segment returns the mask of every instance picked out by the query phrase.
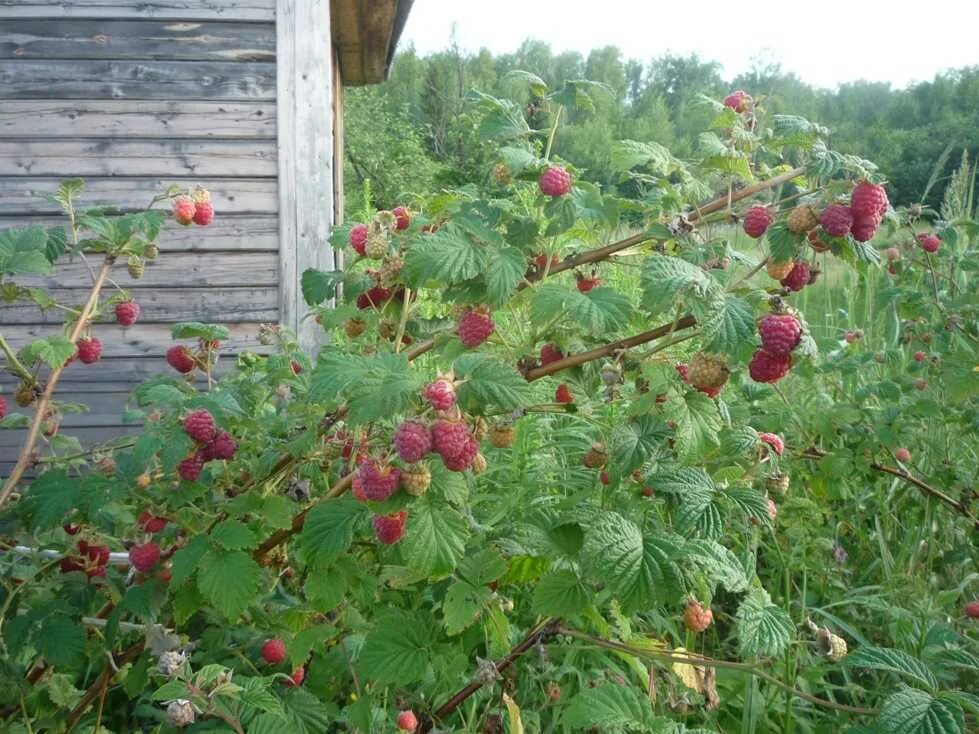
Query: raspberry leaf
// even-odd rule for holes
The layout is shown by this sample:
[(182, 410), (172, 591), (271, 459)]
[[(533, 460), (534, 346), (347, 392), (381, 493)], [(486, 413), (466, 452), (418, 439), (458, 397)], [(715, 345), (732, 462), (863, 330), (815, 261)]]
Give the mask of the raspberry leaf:
[(742, 656), (749, 659), (763, 656), (776, 657), (782, 654), (791, 641), (794, 626), (787, 612), (772, 602), (768, 592), (756, 587), (742, 601), (737, 612), (735, 629), (739, 642)]
[(307, 517), (301, 537), (305, 551), (316, 564), (327, 564), (351, 546), (353, 540), (355, 527), (367, 518), (367, 514), (364, 505), (356, 500), (342, 499), (318, 504), (311, 509)]
[(613, 428), (611, 440), (611, 452), (614, 463), (622, 473), (627, 473), (641, 466), (656, 455), (669, 433), (667, 426), (661, 419), (655, 416), (643, 416), (627, 422), (618, 424)]
[(200, 560), (197, 583), (203, 597), (228, 619), (234, 621), (242, 613), (253, 600), (256, 593), (261, 575), (261, 569), (249, 555), (243, 551), (221, 552), (212, 549)]
[(722, 301), (718, 301), (719, 308), (713, 311), (708, 319), (698, 315), (698, 322), (701, 326), (706, 351), (732, 354), (745, 345), (749, 344), (756, 327), (754, 313), (748, 303), (736, 296), (726, 295)]
[(464, 581), (460, 581), (451, 585), (447, 591), (442, 604), (442, 609), (446, 631), (450, 636), (458, 634), (473, 624), (479, 617), (492, 595), (491, 590), (485, 586), (476, 586)]
[(565, 726), (575, 730), (585, 730), (595, 726), (600, 726), (602, 731), (620, 732), (629, 731), (665, 731), (666, 722), (655, 717), (649, 699), (634, 687), (608, 684), (593, 688), (584, 688), (577, 694), (563, 713), (561, 721)]
[(845, 665), (860, 668), (887, 671), (924, 686), (931, 690), (935, 690), (938, 686), (935, 676), (925, 664), (916, 658), (900, 650), (866, 645), (862, 645), (847, 657)]
[(512, 247), (505, 247), (490, 255), (485, 274), (487, 296), (490, 303), (495, 306), (502, 305), (510, 298), (523, 278), (527, 268), (526, 257), (520, 250)]
[(464, 517), (457, 510), (432, 500), (429, 494), (412, 503), (411, 513), (408, 519), (408, 531), (401, 544), (404, 556), (410, 568), (428, 576), (441, 576), (451, 573), (464, 555), (466, 542), (470, 534), (470, 528)]
[(345, 271), (334, 271), (326, 272), (314, 269), (308, 269), (303, 272), (301, 280), (301, 287), (304, 300), (310, 306), (317, 306), (330, 299), (334, 298), (336, 294), (336, 288), (344, 281)]
[(641, 285), (644, 307), (655, 313), (675, 309), (675, 303), (681, 296), (685, 299), (706, 299), (710, 294), (718, 292), (720, 287), (713, 278), (698, 267), (677, 257), (654, 255), (644, 260), (641, 277)]
[(591, 594), (576, 574), (569, 570), (559, 570), (550, 573), (541, 578), (534, 591), (533, 600), (533, 605), (536, 612), (542, 615), (565, 617), (572, 617), (580, 613), (588, 606)]
[(467, 411), (483, 412), (487, 406), (495, 406), (508, 410), (530, 403), (531, 388), (515, 368), (493, 357), (480, 353), (469, 353), (454, 361), (454, 369), (456, 376), (464, 381), (459, 387), (457, 393), (459, 405)]
[(373, 631), (368, 634), (359, 655), (358, 666), (365, 677), (382, 685), (391, 684), (406, 685), (422, 679), (430, 667), (429, 658), (433, 632), (438, 627), (429, 616), (415, 613), (384, 613), (377, 616)]
[(424, 286), (432, 280), (445, 285), (450, 285), (474, 278), (484, 272), (487, 266), (489, 253), (485, 247), (477, 242), (463, 230), (453, 223), (448, 223), (435, 232), (418, 239), (414, 242), (405, 259), (403, 273), (410, 285), (416, 288)]
[(905, 689), (893, 694), (884, 701), (878, 720), (878, 726), (884, 731), (906, 734), (960, 734), (965, 731), (965, 723), (963, 711), (958, 702), (944, 698), (939, 698), (918, 690)]
[(723, 425), (715, 402), (700, 392), (689, 390), (680, 399), (668, 401), (665, 405), (665, 415), (676, 424), (674, 435), (674, 447), (680, 460), (685, 463), (695, 461), (699, 455), (707, 449), (719, 443), (718, 434)]
[(183, 322), (172, 325), (171, 329), (171, 335), (174, 340), (191, 339), (202, 339), (208, 341), (225, 341), (230, 339), (230, 332), (226, 327), (216, 324), (206, 324), (199, 322)]
[(732, 551), (714, 540), (706, 539), (694, 539), (687, 542), (686, 549), (691, 561), (697, 565), (710, 581), (712, 586), (721, 585), (730, 593), (739, 593), (747, 590), (749, 586), (749, 580), (746, 572), (740, 560)]
[(257, 545), (258, 540), (254, 532), (246, 525), (239, 521), (229, 520), (219, 523), (211, 532), (211, 538), (214, 543), (228, 550), (248, 549)]

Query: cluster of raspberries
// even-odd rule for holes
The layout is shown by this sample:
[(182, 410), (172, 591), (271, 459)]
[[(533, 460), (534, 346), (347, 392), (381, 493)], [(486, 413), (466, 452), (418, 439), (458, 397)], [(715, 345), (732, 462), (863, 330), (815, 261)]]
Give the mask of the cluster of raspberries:
[(407, 463), (416, 463), (433, 451), (441, 457), (444, 464), (451, 471), (464, 471), (472, 466), (479, 452), (479, 444), (465, 421), (446, 418), (437, 418), (430, 426), (418, 420), (408, 420), (399, 425), (394, 434), (394, 447), (399, 457)]
[[(367, 244), (370, 232), (370, 227), (366, 224), (360, 223), (353, 226), (350, 231), (348, 237), (348, 243), (357, 254), (363, 257), (367, 255)], [(398, 206), (388, 213), (382, 212), (381, 214), (388, 214), (389, 218), (393, 221), (395, 231), (402, 231), (407, 229), (410, 225), (412, 217), (411, 211), (406, 206)]]
[(749, 374), (755, 382), (774, 383), (786, 376), (792, 365), (791, 353), (801, 341), (802, 329), (798, 320), (792, 314), (778, 313), (770, 313), (758, 323), (758, 330), (761, 337), (762, 347), (756, 350), (749, 363)]
[(183, 421), (184, 432), (198, 444), (197, 450), (178, 465), (178, 475), (186, 481), (193, 481), (199, 478), (204, 464), (212, 460), (231, 460), (237, 451), (237, 443), (231, 434), (217, 428), (213, 417), (206, 409), (198, 409), (188, 414)]
[(889, 206), (887, 194), (883, 187), (866, 181), (861, 181), (854, 187), (849, 206), (837, 203), (827, 207), (820, 216), (820, 225), (825, 232), (834, 237), (844, 237), (849, 233), (856, 241), (863, 242), (869, 241), (876, 233)]
[(178, 223), (187, 226), (193, 223), (202, 226), (208, 226), (214, 219), (214, 209), (210, 199), (209, 191), (197, 186), (189, 195), (182, 195), (175, 198), (172, 203), (174, 220)]
[(76, 571), (84, 572), (89, 579), (105, 576), (110, 557), (110, 552), (108, 546), (100, 545), (91, 545), (84, 540), (79, 540), (77, 544), (79, 555), (66, 555), (60, 562), (60, 569), (62, 573), (68, 573)]

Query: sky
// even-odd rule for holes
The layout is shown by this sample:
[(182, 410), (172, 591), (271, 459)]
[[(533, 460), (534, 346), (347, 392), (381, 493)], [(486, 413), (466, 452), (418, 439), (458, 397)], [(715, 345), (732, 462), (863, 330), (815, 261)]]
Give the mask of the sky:
[(484, 46), (494, 53), (513, 52), (527, 37), (546, 41), (556, 53), (571, 50), (587, 55), (588, 50), (609, 45), (619, 46), (625, 58), (648, 60), (667, 53), (693, 54), (722, 63), (726, 79), (750, 68), (753, 57), (776, 61), (811, 85), (828, 88), (859, 79), (890, 82), (897, 87), (931, 79), (940, 70), (979, 64), (979, 4), (972, 0), (929, 0), (922, 2), (867, 0), (823, 0), (811, 3), (792, 3), (758, 0), (748, 3), (669, 0), (444, 0), (415, 0), (401, 42), (402, 49), (411, 43), (420, 54), (448, 48), (453, 36), (462, 49), (475, 52)]

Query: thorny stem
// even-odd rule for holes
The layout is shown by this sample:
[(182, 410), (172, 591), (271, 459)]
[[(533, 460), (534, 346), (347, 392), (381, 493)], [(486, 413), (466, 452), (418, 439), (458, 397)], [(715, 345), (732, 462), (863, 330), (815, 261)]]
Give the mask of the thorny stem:
[(4, 336), (0, 333), (0, 350), (2, 350), (5, 356), (7, 364), (7, 370), (18, 377), (26, 383), (31, 384), (35, 381), (34, 377), (19, 360)]

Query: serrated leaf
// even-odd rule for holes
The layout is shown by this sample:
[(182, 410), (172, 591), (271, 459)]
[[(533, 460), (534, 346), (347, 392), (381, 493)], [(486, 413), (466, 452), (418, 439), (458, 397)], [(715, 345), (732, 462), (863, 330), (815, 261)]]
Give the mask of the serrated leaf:
[(486, 289), (490, 304), (497, 306), (504, 304), (515, 291), (517, 286), (522, 280), (527, 268), (526, 256), (519, 250), (513, 247), (505, 247), (490, 255), (485, 274)]
[(696, 460), (709, 448), (719, 443), (718, 434), (723, 425), (716, 402), (699, 391), (689, 390), (682, 395), (682, 399), (670, 400), (665, 404), (665, 415), (676, 424), (674, 432), (674, 448), (679, 459), (685, 463)]
[(290, 690), (282, 696), (282, 702), (289, 724), (279, 731), (295, 732), (297, 734), (320, 734), (330, 728), (334, 720), (330, 710), (319, 698), (303, 688), (296, 687)]
[(76, 478), (69, 479), (64, 469), (53, 469), (44, 473), (31, 484), (22, 501), (22, 507), (30, 519), (27, 525), (30, 530), (48, 529), (59, 526), (63, 523), (66, 515), (79, 504), (84, 489), (83, 482)]
[(607, 335), (628, 325), (635, 308), (627, 296), (609, 287), (597, 287), (585, 294), (569, 290), (568, 310), (570, 319), (579, 327), (593, 334)]
[(717, 292), (719, 288), (718, 284), (701, 268), (677, 257), (653, 255), (644, 260), (641, 276), (641, 284), (644, 306), (655, 313), (668, 309), (673, 311), (678, 298), (702, 300)]
[(254, 532), (242, 522), (233, 520), (228, 520), (220, 523), (214, 527), (210, 534), (212, 541), (226, 549), (233, 550), (249, 549), (257, 545), (258, 540)]
[(699, 566), (714, 584), (721, 584), (728, 592), (735, 593), (746, 591), (749, 585), (749, 579), (740, 561), (732, 551), (715, 541), (707, 539), (695, 539), (689, 541), (685, 549), (691, 560)]
[(415, 241), (406, 256), (403, 273), (409, 284), (417, 288), (435, 280), (447, 286), (474, 278), (486, 269), (488, 261), (488, 249), (471, 238), (458, 224), (450, 222), (440, 227), (437, 231)]
[(334, 298), (336, 294), (336, 288), (343, 282), (345, 274), (343, 271), (324, 271), (313, 269), (308, 269), (303, 272), (301, 279), (302, 294), (307, 305), (312, 306), (317, 306), (330, 299)]
[(720, 304), (720, 308), (713, 312), (709, 318), (698, 319), (706, 351), (719, 353), (730, 354), (734, 352), (754, 335), (756, 327), (755, 316), (751, 306), (739, 297), (728, 294)]
[(457, 574), (476, 586), (487, 585), (503, 576), (507, 571), (507, 563), (497, 551), (491, 548), (487, 548), (473, 555), (466, 558), (458, 565)]
[(230, 332), (227, 327), (217, 324), (206, 324), (199, 322), (183, 322), (172, 325), (171, 329), (171, 335), (174, 340), (187, 339), (203, 339), (209, 341), (225, 341), (230, 339)]
[(791, 641), (794, 626), (787, 612), (771, 602), (769, 594), (763, 589), (752, 589), (741, 602), (736, 617), (736, 630), (742, 656), (746, 658), (753, 658), (762, 656), (777, 657), (783, 652)]
[(665, 423), (657, 416), (641, 416), (629, 421), (617, 423), (613, 429), (610, 443), (612, 459), (618, 469), (624, 474), (638, 468), (655, 456), (658, 450), (667, 440), (669, 432)]
[(658, 175), (664, 176), (671, 172), (674, 164), (672, 155), (668, 149), (658, 143), (652, 142), (640, 142), (632, 140), (621, 140), (613, 144), (610, 162), (613, 171), (624, 172), (640, 166), (649, 168)]
[(936, 698), (927, 693), (912, 689), (905, 689), (893, 694), (884, 701), (878, 719), (878, 725), (884, 732), (898, 734), (963, 734), (965, 725), (964, 715), (961, 708), (956, 702), (942, 698)]
[(769, 257), (772, 262), (779, 263), (784, 263), (797, 258), (804, 244), (804, 235), (791, 232), (784, 222), (777, 222), (767, 229), (766, 236), (769, 248)]
[(458, 401), (461, 407), (468, 411), (483, 410), (488, 406), (496, 406), (505, 410), (511, 410), (529, 403), (532, 395), (531, 390), (525, 379), (514, 367), (486, 354), (478, 353), (472, 353), (461, 356), (453, 365), (455, 375), (464, 381), (458, 390)]
[(442, 576), (452, 572), (464, 554), (466, 541), (470, 533), (469, 525), (458, 511), (435, 501), (426, 495), (412, 504), (408, 515), (406, 535), (401, 543), (404, 556), (410, 568), (427, 576)]
[(451, 636), (458, 634), (473, 624), (477, 619), (492, 595), (491, 590), (485, 586), (474, 586), (468, 582), (460, 581), (451, 585), (448, 589), (442, 604), (446, 633)]
[(933, 690), (937, 689), (938, 685), (934, 675), (925, 664), (916, 658), (900, 650), (866, 645), (862, 645), (848, 655), (845, 661), (847, 666), (887, 671), (912, 680)]
[(321, 502), (312, 508), (306, 518), (301, 535), (303, 546), (311, 562), (318, 565), (327, 564), (350, 547), (353, 541), (355, 526), (366, 517), (364, 504), (348, 498)]
[(159, 687), (152, 695), (152, 700), (159, 701), (167, 701), (176, 699), (187, 698), (188, 694), (187, 684), (179, 680), (171, 680)]
[(172, 558), (172, 570), (171, 585), (175, 588), (183, 584), (195, 572), (209, 545), (209, 539), (203, 535), (197, 535), (190, 540), (187, 545), (175, 552)]
[(582, 688), (562, 713), (561, 721), (564, 726), (580, 732), (596, 725), (603, 731), (615, 732), (630, 731), (655, 732), (664, 731), (656, 723), (649, 698), (635, 687), (606, 684), (593, 688)]
[(562, 617), (572, 617), (580, 613), (587, 607), (592, 596), (579, 578), (574, 572), (567, 570), (559, 570), (550, 573), (541, 578), (534, 590), (533, 599), (533, 606), (536, 613), (543, 615)]
[(413, 613), (391, 612), (378, 615), (373, 632), (366, 637), (358, 658), (358, 667), (366, 678), (381, 685), (406, 685), (422, 679), (428, 670), (430, 635), (434, 626), (431, 619)]
[[(351, 424), (360, 424), (402, 413), (409, 401), (415, 397), (424, 384), (422, 376), (409, 368), (407, 358), (402, 354), (383, 353), (372, 358), (363, 358), (360, 362), (363, 368), (361, 373), (346, 383), (347, 419)], [(317, 368), (318, 373), (323, 362)], [(314, 381), (318, 378), (314, 372)]]
[(198, 588), (206, 600), (231, 621), (236, 620), (252, 601), (257, 593), (261, 574), (261, 570), (256, 562), (246, 553), (242, 551), (219, 553), (212, 549), (206, 553), (200, 562), (197, 578)]
[(34, 643), (41, 654), (51, 666), (70, 668), (80, 661), (85, 649), (86, 634), (84, 628), (79, 622), (61, 614), (55, 614), (44, 620), (39, 629), (33, 636)]

